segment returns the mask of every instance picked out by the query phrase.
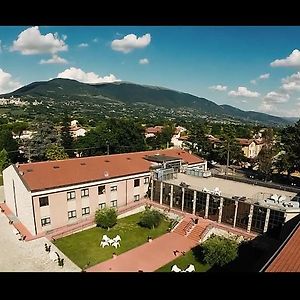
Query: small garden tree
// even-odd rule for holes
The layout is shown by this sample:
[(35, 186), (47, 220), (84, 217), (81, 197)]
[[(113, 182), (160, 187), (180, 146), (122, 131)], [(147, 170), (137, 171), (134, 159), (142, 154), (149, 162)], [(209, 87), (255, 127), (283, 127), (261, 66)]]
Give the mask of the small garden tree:
[(233, 260), (238, 256), (238, 243), (234, 240), (223, 237), (213, 235), (205, 241), (202, 245), (203, 253), (205, 262), (212, 266), (214, 265), (223, 266)]
[(96, 211), (95, 218), (96, 225), (108, 229), (114, 226), (117, 222), (117, 213), (115, 208), (111, 207), (112, 208), (106, 208), (99, 210)]
[(139, 224), (140, 226), (152, 229), (158, 226), (164, 217), (163, 214), (156, 210), (152, 210), (148, 208), (146, 208), (146, 209), (142, 214)]

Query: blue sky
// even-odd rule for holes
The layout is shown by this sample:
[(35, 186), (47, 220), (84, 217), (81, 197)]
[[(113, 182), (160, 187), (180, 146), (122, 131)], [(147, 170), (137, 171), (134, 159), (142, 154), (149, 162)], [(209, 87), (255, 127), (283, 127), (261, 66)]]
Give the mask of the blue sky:
[(125, 26), (43, 26), (36, 27), (26, 26), (0, 26), (0, 93), (7, 92), (34, 81), (41, 81), (57, 77), (71, 78), (86, 82), (106, 82), (121, 80), (142, 84), (161, 86), (204, 97), (219, 104), (229, 104), (244, 110), (254, 110), (281, 116), (300, 116), (300, 39), (300, 27), (282, 26)]

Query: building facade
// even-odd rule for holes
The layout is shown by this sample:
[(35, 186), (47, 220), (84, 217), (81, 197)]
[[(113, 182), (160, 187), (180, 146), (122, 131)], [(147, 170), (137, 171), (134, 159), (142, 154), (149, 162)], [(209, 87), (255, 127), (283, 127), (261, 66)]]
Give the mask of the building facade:
[(186, 151), (173, 149), (160, 150), (102, 156), (33, 163), (9, 166), (3, 172), (5, 200), (7, 205), (33, 236), (39, 234), (71, 224), (81, 222), (94, 215), (97, 209), (102, 209), (106, 207), (121, 207), (144, 198), (148, 192), (150, 179), (150, 167), (158, 167), (162, 164), (179, 162), (180, 167), (186, 165), (203, 165), (206, 169), (206, 161)]

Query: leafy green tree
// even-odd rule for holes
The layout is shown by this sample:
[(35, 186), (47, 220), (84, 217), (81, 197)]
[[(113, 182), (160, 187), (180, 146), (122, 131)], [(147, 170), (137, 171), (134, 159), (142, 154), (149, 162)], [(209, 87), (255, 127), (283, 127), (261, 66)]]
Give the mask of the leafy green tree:
[(69, 157), (70, 155), (70, 157), (74, 156), (74, 151), (68, 149), (73, 149), (73, 139), (69, 130), (70, 130), (70, 123), (71, 121), (67, 114), (63, 117), (62, 127), (60, 131), (61, 137), (61, 144), (65, 150)]
[(233, 260), (238, 257), (238, 244), (236, 241), (223, 237), (217, 236), (213, 234), (213, 235), (206, 240), (202, 245), (204, 260), (207, 263), (211, 266), (217, 265), (218, 266), (223, 266), (227, 264)]
[(3, 170), (10, 165), (10, 162), (7, 151), (4, 149), (3, 148), (1, 152), (0, 150), (0, 172), (2, 173)]
[(265, 180), (269, 180), (272, 174), (273, 170), (273, 158), (276, 153), (275, 152), (273, 141), (274, 139), (273, 132), (272, 128), (268, 128), (264, 133), (265, 144), (259, 153), (257, 157), (258, 165), (259, 165), (258, 169), (260, 173), (264, 176)]
[(152, 210), (148, 208), (145, 208), (147, 209), (143, 212), (140, 220), (139, 223), (140, 226), (152, 229), (158, 227), (164, 217), (160, 212), (156, 210)]
[(27, 130), (29, 128), (29, 124), (26, 122), (14, 122), (12, 125), (12, 130), (17, 136), (18, 134), (19, 138), (22, 133), (22, 131)]
[(95, 216), (95, 221), (97, 225), (98, 226), (107, 229), (112, 228), (117, 222), (117, 212), (115, 208), (111, 207), (110, 208), (106, 208), (99, 210), (96, 211)]
[(276, 162), (276, 166), (279, 172), (287, 171), (289, 178), (291, 173), (297, 170), (300, 171), (300, 150), (299, 152), (300, 146), (300, 120), (293, 126), (289, 126), (283, 129), (281, 135), (281, 139), (282, 149), (283, 153), (279, 156)]
[(196, 153), (200, 155), (202, 157), (207, 159), (211, 159), (212, 151), (213, 147), (207, 136), (208, 134), (208, 129), (206, 125), (201, 123), (199, 124), (193, 124), (193, 125), (190, 130), (189, 140), (192, 144), (192, 147)]
[(49, 160), (61, 160), (66, 159), (68, 158), (68, 154), (65, 152), (63, 147), (55, 144), (49, 146), (46, 151), (46, 158)]
[(13, 140), (13, 137), (12, 132), (8, 129), (3, 129), (5, 130), (0, 130), (0, 152), (3, 148), (4, 149), (7, 151), (9, 159), (10, 159), (12, 163), (19, 161), (20, 155), (18, 149), (18, 144), (14, 138)]
[(56, 145), (60, 145), (60, 139), (57, 133), (57, 131), (50, 122), (45, 122), (37, 124), (38, 131), (37, 129), (37, 131), (33, 136), (31, 140), (27, 141), (25, 144), (25, 155), (28, 160), (33, 161), (40, 161), (47, 160), (46, 153), (48, 148), (55, 144)]

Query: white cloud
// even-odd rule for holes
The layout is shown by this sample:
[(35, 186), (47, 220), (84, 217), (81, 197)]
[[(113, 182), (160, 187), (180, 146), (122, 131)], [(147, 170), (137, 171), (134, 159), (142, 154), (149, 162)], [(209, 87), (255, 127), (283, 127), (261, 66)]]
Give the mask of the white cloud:
[(79, 47), (84, 47), (82, 48), (87, 47), (89, 46), (88, 43), (82, 43), (77, 46)]
[(127, 35), (122, 39), (118, 40), (118, 39), (113, 40), (111, 44), (112, 49), (116, 51), (120, 51), (124, 53), (128, 53), (138, 48), (143, 48), (149, 45), (151, 41), (151, 35), (148, 33), (141, 37), (137, 37), (135, 34), (131, 34)]
[(266, 73), (259, 76), (260, 81), (261, 80), (265, 80), (270, 78), (270, 73)]
[(12, 75), (8, 73), (4, 72), (0, 67), (0, 94), (5, 93), (7, 93), (13, 91), (21, 86), (21, 85), (19, 82), (12, 79)]
[(63, 34), (62, 35), (62, 39), (65, 41), (67, 39), (67, 35)]
[(57, 75), (57, 78), (65, 78), (72, 79), (85, 83), (101, 83), (110, 82), (121, 81), (115, 77), (115, 75), (111, 74), (107, 76), (101, 77), (93, 72), (85, 72), (79, 68), (76, 68), (72, 67), (70, 68), (65, 70)]
[(278, 93), (274, 91), (270, 91), (263, 99), (263, 101), (267, 103), (284, 103), (288, 101), (290, 97), (289, 94)]
[(266, 73), (261, 75), (255, 79), (251, 80), (250, 83), (255, 84), (260, 80), (265, 80), (270, 78), (270, 73)]
[(213, 85), (215, 86), (211, 86), (208, 88), (214, 90), (219, 91), (226, 91), (227, 90), (227, 86), (217, 85)]
[[(260, 109), (265, 112), (273, 112), (278, 114), (279, 113), (284, 110), (281, 109), (278, 109), (277, 105), (280, 104), (288, 102), (288, 101), (290, 98), (289, 94), (279, 93), (274, 91), (270, 91), (266, 96), (264, 96)], [(287, 112), (283, 113), (286, 114), (286, 113)]]
[(243, 97), (255, 98), (260, 96), (261, 95), (257, 92), (254, 92), (249, 90), (245, 87), (238, 87), (237, 91), (233, 91), (233, 90), (228, 93), (229, 96), (238, 97), (240, 96)]
[(20, 33), (17, 40), (13, 41), (13, 45), (11, 46), (10, 51), (20, 51), (24, 55), (31, 55), (45, 53), (49, 53), (54, 54), (60, 51), (67, 51), (69, 47), (65, 44), (64, 40), (67, 38), (64, 34), (63, 39), (59, 39), (58, 33), (49, 33), (45, 35), (41, 35), (38, 25), (27, 29)]
[(95, 43), (99, 42), (98, 41), (98, 38), (94, 38), (92, 41)]
[(292, 74), (292, 75), (287, 77), (283, 79), (282, 80), (283, 86), (282, 84), (282, 89), (286, 90), (287, 91), (300, 91), (300, 72), (296, 72), (298, 73)]
[(298, 49), (294, 49), (291, 54), (286, 58), (282, 59), (277, 59), (270, 64), (273, 67), (299, 67), (300, 65), (300, 52)]
[(68, 61), (66, 59), (62, 58), (55, 54), (50, 59), (46, 60), (42, 59), (40, 60), (40, 64), (68, 64)]
[(139, 60), (139, 64), (144, 64), (142, 65), (146, 64), (149, 64), (149, 60), (146, 58), (141, 59)]

